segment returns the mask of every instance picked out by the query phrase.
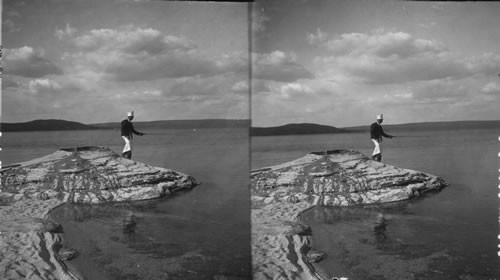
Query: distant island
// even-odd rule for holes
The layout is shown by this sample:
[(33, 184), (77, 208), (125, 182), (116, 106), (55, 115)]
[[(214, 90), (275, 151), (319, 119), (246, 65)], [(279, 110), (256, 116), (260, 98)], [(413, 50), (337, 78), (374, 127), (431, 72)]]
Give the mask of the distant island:
[[(289, 124), (281, 126), (269, 127), (251, 127), (250, 132), (251, 136), (269, 136), (290, 135), (313, 134), (349, 133), (360, 132), (365, 132), (369, 133), (370, 128), (369, 125), (337, 128), (333, 126), (323, 125), (308, 123), (300, 123), (296, 124)], [(384, 129), (387, 133), (402, 131), (411, 131), (418, 130), (422, 131), (443, 130), (479, 129), (500, 129), (500, 121), (494, 120), (487, 120), (485, 121), (460, 121), (438, 122), (407, 123), (403, 124), (383, 125)]]
[(332, 126), (323, 125), (308, 123), (295, 123), (281, 126), (271, 127), (252, 127), (250, 132), (251, 136), (261, 136), (282, 135), (305, 134), (321, 134), (336, 133), (347, 132), (346, 130), (337, 128)]
[(51, 119), (45, 119), (43, 120), (35, 120), (27, 122), (17, 123), (1, 123), (1, 131), (4, 132), (29, 131), (44, 131), (67, 130), (83, 130), (98, 129), (95, 127), (87, 125), (77, 122), (63, 120)]
[[(41, 120), (35, 120), (27, 122), (17, 123), (1, 123), (0, 131), (5, 132), (30, 131), (46, 131), (69, 130), (84, 130), (107, 129), (120, 129), (120, 122), (101, 123), (91, 124), (85, 124), (77, 122), (57, 119), (45, 119)], [(138, 129), (147, 128), (159, 128), (174, 129), (183, 128), (188, 129), (211, 128), (226, 128), (241, 127), (245, 128), (250, 126), (250, 120), (226, 119), (202, 119), (198, 120), (166, 120), (142, 122), (134, 122), (137, 126)]]

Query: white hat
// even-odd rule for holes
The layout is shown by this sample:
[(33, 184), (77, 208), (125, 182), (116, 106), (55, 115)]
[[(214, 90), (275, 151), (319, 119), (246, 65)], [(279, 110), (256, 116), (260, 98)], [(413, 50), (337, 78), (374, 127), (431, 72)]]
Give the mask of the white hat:
[(377, 115), (376, 118), (378, 120), (382, 120), (383, 118), (383, 114), (379, 114), (381, 115)]
[(131, 112), (127, 112), (127, 116), (130, 117), (132, 116), (133, 118), (134, 114), (134, 111), (129, 111)]

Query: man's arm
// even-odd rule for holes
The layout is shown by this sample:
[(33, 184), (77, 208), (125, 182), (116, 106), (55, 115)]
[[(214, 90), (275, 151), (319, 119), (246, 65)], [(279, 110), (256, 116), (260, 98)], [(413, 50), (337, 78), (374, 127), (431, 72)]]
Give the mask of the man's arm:
[(380, 127), (381, 131), (381, 134), (382, 136), (390, 139), (394, 137), (394, 136), (387, 134), (384, 132), (382, 127)]
[(136, 131), (134, 128), (132, 123), (130, 124), (131, 126), (131, 130), (133, 133), (137, 135), (142, 136), (144, 135), (144, 133)]

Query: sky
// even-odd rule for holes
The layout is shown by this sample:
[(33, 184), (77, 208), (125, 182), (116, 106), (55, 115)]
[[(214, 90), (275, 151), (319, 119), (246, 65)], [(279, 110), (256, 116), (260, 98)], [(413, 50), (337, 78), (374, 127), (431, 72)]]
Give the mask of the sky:
[(468, 120), (500, 120), (500, 109), (500, 3), (490, 2), (426, 2), (388, 1), (269, 0), (257, 2), (252, 13), (253, 40), (252, 45), (252, 74), (251, 117), (253, 126), (273, 126), (291, 123), (315, 123), (342, 127), (371, 124), (378, 114), (384, 114), (385, 124), (420, 122)]
[(136, 121), (219, 118), (234, 119), (249, 119), (249, 11), (247, 3), (220, 3), (151, 1), (135, 0), (4, 0), (2, 15), (3, 72), (2, 77), (2, 122), (22, 122), (37, 119), (62, 119), (87, 123), (115, 122), (124, 119), (128, 111), (134, 110)]

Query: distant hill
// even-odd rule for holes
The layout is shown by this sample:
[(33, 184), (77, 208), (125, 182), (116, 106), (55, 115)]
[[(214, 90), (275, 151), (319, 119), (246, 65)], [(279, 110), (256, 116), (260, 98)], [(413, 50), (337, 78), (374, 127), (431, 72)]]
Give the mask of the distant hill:
[[(120, 129), (120, 122), (89, 124), (85, 124), (64, 120), (49, 119), (45, 120), (36, 120), (28, 122), (18, 123), (1, 123), (1, 132), (22, 131), (42, 131), (65, 130), (80, 130), (103, 129)], [(198, 128), (225, 128), (240, 127), (247, 128), (250, 124), (250, 120), (215, 119), (203, 119), (201, 120), (171, 120), (159, 121), (139, 122), (135, 122), (137, 129), (148, 128), (167, 128), (171, 129), (180, 128), (185, 128), (189, 129)]]
[(251, 136), (261, 136), (284, 135), (312, 134), (322, 134), (337, 133), (346, 132), (345, 130), (337, 128), (332, 126), (322, 125), (307, 123), (299, 123), (295, 124), (289, 124), (281, 126), (271, 127), (252, 127), (250, 132)]
[(94, 127), (80, 123), (71, 121), (51, 119), (46, 119), (44, 120), (36, 120), (27, 122), (19, 123), (1, 123), (1, 127), (0, 129), (2, 132), (25, 131), (44, 131), (67, 130), (84, 130), (97, 129)]
[[(422, 131), (427, 130), (427, 131), (438, 130), (451, 130), (474, 129), (500, 129), (500, 121), (490, 120), (485, 121), (462, 121), (440, 122), (431, 122), (413, 123), (399, 124), (391, 125), (383, 124), (384, 129), (389, 133), (391, 131), (409, 131), (418, 130)], [(369, 131), (370, 129), (369, 125), (364, 126), (344, 127), (343, 129), (350, 132), (356, 132)]]
[[(134, 126), (139, 130), (146, 128), (154, 128), (177, 129), (183, 129), (216, 128), (226, 128), (241, 127), (245, 128), (250, 126), (250, 120), (246, 119), (241, 120), (229, 119), (200, 119), (198, 120), (168, 120), (150, 121), (144, 122), (138, 121), (134, 121)], [(115, 129), (119, 129), (121, 121), (118, 122), (90, 124), (91, 126), (99, 128)]]
[[(251, 136), (291, 135), (298, 134), (317, 134), (340, 133), (363, 132), (369, 133), (370, 129), (370, 125), (338, 128), (331, 126), (307, 123), (302, 123), (298, 124), (290, 124), (274, 127), (251, 127)], [(444, 130), (486, 129), (500, 129), (500, 121), (453, 121), (451, 122), (434, 122), (412, 123), (389, 125), (383, 124), (384, 130), (388, 133), (400, 131), (421, 131)]]

